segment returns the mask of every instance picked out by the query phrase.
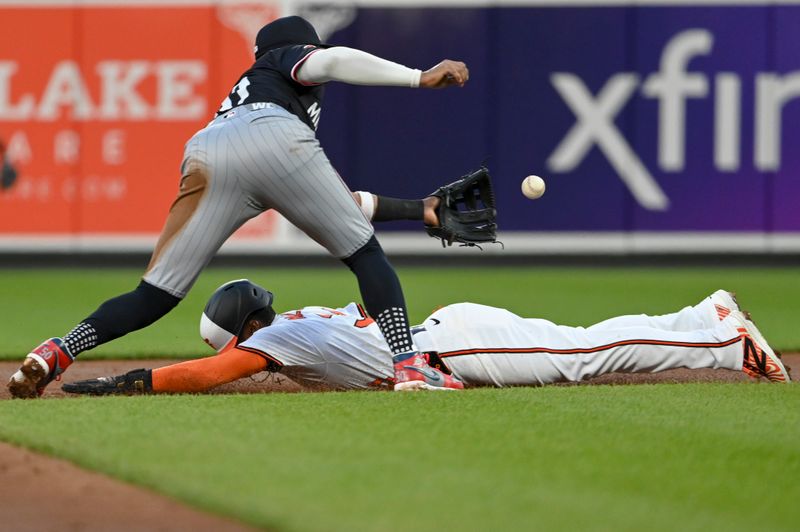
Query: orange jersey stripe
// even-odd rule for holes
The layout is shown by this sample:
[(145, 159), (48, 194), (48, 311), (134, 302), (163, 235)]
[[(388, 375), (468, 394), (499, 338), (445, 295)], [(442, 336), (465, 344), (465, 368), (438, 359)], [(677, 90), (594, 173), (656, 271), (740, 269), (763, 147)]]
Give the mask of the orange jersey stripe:
[(678, 347), (701, 348), (715, 348), (726, 347), (741, 341), (741, 337), (738, 336), (728, 340), (716, 343), (670, 342), (666, 341), (641, 339), (627, 340), (590, 348), (572, 349), (557, 349), (541, 347), (521, 348), (483, 348), (462, 350), (446, 352), (440, 352), (439, 356), (443, 358), (483, 353), (490, 354), (532, 354), (536, 353), (557, 354), (578, 354), (598, 352), (621, 346), (630, 345), (658, 345)]

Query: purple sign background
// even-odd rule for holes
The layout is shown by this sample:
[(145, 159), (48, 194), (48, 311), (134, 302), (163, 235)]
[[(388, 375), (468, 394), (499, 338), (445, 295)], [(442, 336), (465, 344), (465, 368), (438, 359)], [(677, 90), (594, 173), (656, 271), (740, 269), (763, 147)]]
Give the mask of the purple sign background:
[[(800, 72), (800, 6), (763, 6), (759, 7), (660, 7), (413, 9), (360, 9), (355, 22), (329, 39), (333, 43), (361, 48), (408, 65), (427, 68), (444, 58), (465, 60), (471, 71), (470, 83), (462, 90), (430, 91), (330, 85), (318, 133), (327, 152), (352, 188), (399, 196), (420, 196), (487, 160), (496, 182), (502, 230), (647, 231), (800, 231), (800, 97), (788, 97), (782, 108), (780, 155), (776, 168), (756, 161), (757, 77), (773, 73), (789, 87), (787, 75)], [(633, 87), (610, 121), (669, 201), (667, 210), (652, 210), (641, 206), (597, 142), (583, 155), (574, 156), (574, 168), (560, 170), (547, 163), (579, 118), (552, 81), (555, 73), (569, 74), (598, 109), (616, 83)], [(677, 50), (686, 31), (711, 42), (708, 52), (686, 52), (681, 81), (690, 83), (683, 97), (685, 126), (678, 140), (684, 152), (681, 164), (663, 164), (660, 107), (669, 96), (656, 97), (644, 89), (649, 79), (655, 88), (670, 44)], [(735, 162), (721, 169), (715, 158), (719, 76), (738, 79), (740, 124)], [(533, 173), (547, 178), (547, 195), (533, 204), (518, 191), (523, 176)], [(696, 96), (697, 80), (706, 87), (704, 96)]]

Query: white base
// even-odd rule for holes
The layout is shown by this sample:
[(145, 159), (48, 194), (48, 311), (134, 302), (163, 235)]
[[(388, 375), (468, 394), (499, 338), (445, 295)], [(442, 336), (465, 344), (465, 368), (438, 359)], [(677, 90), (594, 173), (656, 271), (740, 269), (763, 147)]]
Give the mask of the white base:
[(415, 391), (457, 391), (456, 389), (443, 387), (432, 386), (422, 381), (410, 381), (397, 384), (394, 387), (394, 391), (402, 392)]

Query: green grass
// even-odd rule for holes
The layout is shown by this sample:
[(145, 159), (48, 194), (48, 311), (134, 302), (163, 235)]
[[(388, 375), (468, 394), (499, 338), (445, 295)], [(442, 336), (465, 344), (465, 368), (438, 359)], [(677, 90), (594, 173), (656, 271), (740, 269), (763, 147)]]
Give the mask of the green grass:
[[(281, 531), (346, 530), (796, 530), (797, 479), (800, 474), (800, 386), (774, 386), (743, 383), (487, 390), (442, 394), (343, 393), (236, 396), (111, 397), (0, 403), (0, 439), (37, 449), (167, 494), (197, 506)], [(484, 269), (404, 268), (400, 270), (412, 321), (419, 322), (436, 306), (467, 300), (504, 307), (523, 315), (544, 317), (563, 324), (585, 325), (620, 313), (668, 313), (693, 303), (720, 287), (737, 291), (775, 348), (800, 349), (799, 269), (608, 269), (500, 268)], [(120, 270), (3, 270), (0, 276), (0, 358), (17, 359), (43, 338), (64, 333), (105, 299), (135, 287), (140, 272)], [(279, 311), (311, 304), (341, 305), (358, 298), (355, 280), (346, 269), (265, 269), (207, 270), (185, 302), (158, 324), (81, 356), (108, 357), (194, 356), (210, 354), (197, 335), (198, 317), (209, 294), (223, 281), (246, 276), (276, 291)]]
[(444, 394), (400, 394), (369, 392), (240, 396), (123, 397), (3, 402), (0, 406), (0, 438), (72, 460), (77, 463), (155, 489), (198, 506), (281, 531), (452, 530), (796, 530), (800, 469), (800, 386), (742, 384), (691, 384), (679, 385), (559, 387), (536, 389), (479, 390)]
[[(696, 302), (718, 287), (737, 291), (743, 304), (752, 311), (760, 327), (776, 349), (800, 350), (800, 281), (800, 268), (733, 269), (664, 269), (494, 268), (488, 269), (404, 268), (399, 270), (413, 322), (421, 322), (435, 307), (464, 300), (505, 307), (527, 317), (543, 317), (563, 324), (586, 325), (614, 315), (628, 313), (667, 313)], [(200, 342), (197, 331), (200, 314), (208, 296), (221, 283), (234, 278), (247, 277), (275, 291), (277, 308), (287, 310), (307, 305), (340, 306), (359, 298), (355, 278), (345, 268), (323, 269), (210, 269), (204, 273), (186, 300), (155, 325), (85, 354), (83, 358), (176, 356), (189, 357), (209, 354), (209, 349)], [(44, 338), (66, 333), (75, 323), (89, 314), (104, 300), (134, 288), (141, 273), (137, 270), (2, 270), (0, 277), (0, 338), (0, 358), (17, 359)]]

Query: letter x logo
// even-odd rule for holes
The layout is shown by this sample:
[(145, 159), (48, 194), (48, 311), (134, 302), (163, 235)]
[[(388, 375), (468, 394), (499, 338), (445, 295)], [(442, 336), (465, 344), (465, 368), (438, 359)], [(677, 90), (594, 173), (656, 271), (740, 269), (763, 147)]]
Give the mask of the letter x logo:
[(595, 98), (578, 76), (568, 73), (554, 73), (551, 77), (551, 82), (577, 118), (576, 122), (548, 159), (547, 164), (551, 170), (559, 172), (570, 172), (581, 162), (591, 147), (596, 143), (640, 205), (652, 210), (666, 210), (670, 203), (663, 191), (614, 124), (614, 119), (638, 86), (638, 75), (627, 73), (621, 73), (611, 77)]

